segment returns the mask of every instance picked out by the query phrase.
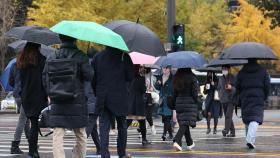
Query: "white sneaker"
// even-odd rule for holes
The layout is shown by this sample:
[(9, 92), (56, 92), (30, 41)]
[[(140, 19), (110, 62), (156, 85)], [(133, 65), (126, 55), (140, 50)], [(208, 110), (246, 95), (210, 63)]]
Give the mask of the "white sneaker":
[(193, 141), (193, 144), (189, 146), (187, 146), (188, 151), (189, 150), (193, 150), (191, 149), (195, 147), (195, 143)]
[(70, 135), (72, 132), (72, 130), (66, 129), (65, 132), (66, 135)]
[(182, 151), (182, 148), (178, 143), (174, 142), (173, 144), (173, 148), (177, 151)]
[(110, 130), (109, 135), (117, 135), (117, 131), (115, 130)]
[(152, 135), (156, 135), (156, 129), (154, 125), (152, 126), (151, 127), (151, 131)]

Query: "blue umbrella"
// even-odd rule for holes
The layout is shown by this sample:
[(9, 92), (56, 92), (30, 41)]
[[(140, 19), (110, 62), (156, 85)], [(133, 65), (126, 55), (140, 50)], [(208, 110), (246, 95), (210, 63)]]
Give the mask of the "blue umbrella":
[(164, 57), (160, 63), (159, 61), (160, 66), (163, 67), (171, 66), (173, 68), (199, 68), (203, 66), (203, 65), (207, 63), (207, 62), (202, 55), (196, 52), (192, 51), (179, 51), (181, 52), (176, 52), (168, 54), (165, 59)]
[(9, 62), (7, 66), (3, 71), (3, 72), (0, 77), (0, 83), (2, 87), (6, 92), (9, 91), (13, 91), (13, 87), (11, 87), (9, 83), (9, 79), (10, 71), (12, 67), (16, 62), (16, 58), (13, 59)]

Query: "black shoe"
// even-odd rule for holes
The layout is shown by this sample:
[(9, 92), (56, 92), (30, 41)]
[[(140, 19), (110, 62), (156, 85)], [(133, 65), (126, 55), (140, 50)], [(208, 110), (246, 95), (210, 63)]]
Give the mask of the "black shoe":
[(101, 151), (99, 150), (97, 150), (96, 153), (96, 155), (101, 155)]
[(131, 158), (131, 155), (127, 154), (127, 155), (119, 157), (120, 158)]
[(12, 141), (12, 144), (10, 153), (13, 154), (23, 154), (24, 153), (19, 147), (20, 141)]
[(143, 140), (142, 143), (143, 147), (144, 146), (151, 144), (148, 140)]
[(209, 134), (211, 131), (210, 127), (209, 129), (208, 127), (206, 134)]
[(169, 140), (173, 140), (173, 135), (169, 135), (168, 138)]
[(38, 151), (36, 152), (35, 152), (31, 154), (29, 154), (29, 158), (40, 158)]
[(217, 134), (217, 129), (214, 128), (213, 133), (214, 135)]
[(251, 143), (247, 143), (248, 148), (250, 149), (254, 149), (255, 147), (255, 145)]
[(222, 130), (222, 133), (224, 137), (226, 137), (228, 132), (227, 132), (224, 130)]
[(166, 136), (162, 135), (164, 136), (161, 137), (163, 141), (166, 141)]
[(235, 134), (231, 133), (226, 136), (228, 137), (235, 137)]

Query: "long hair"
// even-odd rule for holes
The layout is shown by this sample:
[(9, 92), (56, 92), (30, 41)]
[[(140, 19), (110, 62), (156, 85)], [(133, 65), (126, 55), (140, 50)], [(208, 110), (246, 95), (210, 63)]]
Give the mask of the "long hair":
[(40, 46), (40, 44), (33, 43), (29, 42), (27, 42), (23, 50), (18, 54), (17, 59), (17, 67), (21, 69), (27, 68), (29, 66), (37, 66), (38, 64), (38, 56), (40, 52), (39, 50)]
[[(181, 68), (179, 69), (178, 69), (174, 77), (173, 82), (173, 86), (174, 90), (179, 91), (185, 88), (186, 79), (187, 75), (192, 73), (191, 69), (189, 68)], [(190, 77), (189, 81), (190, 79), (190, 83), (192, 79)]]

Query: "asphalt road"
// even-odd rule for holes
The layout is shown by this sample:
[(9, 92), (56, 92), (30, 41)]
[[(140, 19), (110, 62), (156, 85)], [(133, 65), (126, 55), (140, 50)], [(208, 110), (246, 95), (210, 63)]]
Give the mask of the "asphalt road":
[[(205, 134), (206, 130), (206, 122), (204, 121), (199, 122), (196, 128), (191, 129), (192, 136), (196, 145), (194, 149), (191, 151), (186, 150), (186, 145), (184, 142), (182, 152), (175, 152), (172, 148), (172, 141), (161, 141), (162, 125), (159, 118), (155, 119), (156, 128), (158, 132), (156, 136), (152, 136), (150, 133), (150, 129), (148, 127), (148, 138), (153, 144), (143, 147), (142, 145), (135, 127), (129, 128), (128, 135), (128, 139), (127, 152), (132, 155), (133, 158), (143, 158), (147, 157), (152, 158), (162, 157), (166, 158), (173, 157), (182, 157), (199, 158), (203, 157), (212, 158), (227, 158), (236, 157), (240, 158), (251, 157), (249, 158), (257, 157), (261, 158), (276, 157), (280, 157), (280, 111), (276, 110), (272, 111), (265, 111), (265, 123), (258, 129), (256, 144), (257, 148), (253, 150), (248, 150), (246, 146), (244, 137), (245, 135), (244, 127), (240, 118), (234, 116), (234, 120), (236, 127), (236, 138), (223, 138), (221, 132), (224, 122), (224, 118), (219, 120), (218, 133), (215, 135), (212, 133), (208, 135)], [(10, 155), (9, 153), (11, 141), (12, 141), (18, 115), (16, 114), (8, 114), (0, 113), (0, 157), (15, 158), (23, 158), (27, 155)], [(52, 158), (52, 137), (50, 136), (45, 138), (39, 137), (39, 144), (40, 147), (39, 151), (42, 158)], [(65, 136), (65, 149), (67, 157), (71, 157), (71, 153), (74, 142), (74, 137), (73, 132)], [(92, 140), (88, 139), (87, 158), (95, 158), (100, 156), (95, 155), (94, 145)], [(111, 148), (112, 157), (116, 157), (116, 135), (110, 135), (110, 150)], [(24, 136), (21, 143), (21, 149), (26, 152), (28, 152), (28, 144)]]

